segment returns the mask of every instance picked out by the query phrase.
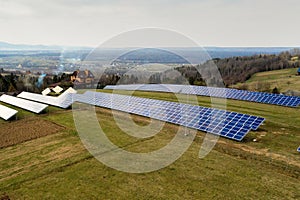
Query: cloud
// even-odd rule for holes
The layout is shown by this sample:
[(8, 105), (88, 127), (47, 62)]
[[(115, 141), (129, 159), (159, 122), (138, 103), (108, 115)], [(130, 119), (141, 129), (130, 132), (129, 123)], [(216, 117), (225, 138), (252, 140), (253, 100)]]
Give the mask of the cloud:
[(142, 27), (157, 27), (171, 29), (187, 35), (202, 45), (235, 46), (294, 46), (299, 45), (297, 33), (299, 29), (296, 25), (298, 18), (298, 9), (300, 5), (300, 1), (294, 0), (281, 1), (277, 0), (187, 0), (153, 0), (149, 1), (137, 0), (56, 0), (49, 1), (31, 0), (18, 0), (12, 1), (0, 0), (0, 21), (1, 25), (0, 40), (9, 41), (16, 43), (33, 43), (75, 45), (89, 45), (96, 46), (107, 39), (122, 32)]
[(32, 11), (30, 7), (22, 3), (10, 1), (2, 1), (4, 0), (0, 1), (0, 16), (2, 19), (5, 18), (14, 18), (30, 16), (32, 13)]

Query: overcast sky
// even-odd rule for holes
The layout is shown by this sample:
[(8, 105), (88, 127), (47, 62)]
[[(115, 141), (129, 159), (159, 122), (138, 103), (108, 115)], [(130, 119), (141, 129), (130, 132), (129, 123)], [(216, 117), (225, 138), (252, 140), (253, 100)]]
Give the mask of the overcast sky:
[(202, 46), (300, 46), (299, 32), (300, 6), (300, 0), (144, 0), (44, 0), (0, 0), (0, 41), (15, 43), (84, 46), (97, 46), (108, 39), (123, 32), (145, 27), (156, 27), (174, 30), (191, 38)]

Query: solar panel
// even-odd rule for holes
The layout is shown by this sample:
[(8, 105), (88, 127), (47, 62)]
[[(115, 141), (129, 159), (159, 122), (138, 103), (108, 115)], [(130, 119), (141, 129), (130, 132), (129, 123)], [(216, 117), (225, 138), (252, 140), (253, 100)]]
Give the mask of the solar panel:
[(179, 93), (181, 88), (180, 85), (166, 84), (133, 84), (129, 85), (108, 85), (103, 89), (109, 89), (114, 90), (112, 89), (123, 90), (132, 90), (149, 91), (167, 92)]
[(299, 153), (300, 151), (300, 145), (297, 150)]
[(44, 95), (45, 96), (49, 94), (51, 91), (49, 88), (47, 88), (41, 92), (43, 96)]
[(19, 112), (15, 110), (2, 105), (0, 105), (0, 118), (5, 119), (3, 120), (8, 120), (14, 116)]
[(160, 84), (133, 84), (131, 85), (108, 85), (103, 89), (130, 90), (151, 91), (166, 92), (181, 93), (186, 94), (190, 94), (202, 96), (210, 96), (220, 98), (226, 98), (240, 100), (255, 102), (269, 104), (292, 107), (296, 107), (300, 105), (300, 97), (294, 96), (289, 96), (278, 94), (272, 94), (260, 92), (247, 91), (227, 88), (221, 88), (200, 86), (182, 85)]
[(58, 97), (49, 96), (45, 96), (38, 94), (26, 92), (23, 92), (18, 95), (18, 97), (38, 102), (43, 103), (54, 106), (62, 108), (67, 108), (71, 106), (73, 102), (72, 98), (72, 94), (78, 92), (72, 88), (70, 88), (67, 90)]
[(54, 92), (58, 94), (59, 93), (63, 91), (63, 88), (59, 87), (61, 86), (57, 86), (51, 90), (55, 91)]
[(68, 88), (68, 89), (63, 92), (60, 96), (64, 94), (71, 93), (75, 94), (78, 92), (76, 90), (71, 87)]
[(241, 141), (251, 129), (255, 130), (264, 122), (264, 118), (216, 109), (186, 104), (143, 98), (124, 95), (112, 94), (88, 91), (82, 95), (74, 95), (73, 97), (74, 101), (80, 102), (88, 104), (135, 114), (142, 116), (164, 121), (175, 124), (180, 125), (218, 135), (235, 140)]
[(45, 96), (38, 94), (26, 92), (23, 92), (18, 95), (19, 99), (20, 98), (29, 100), (46, 104), (62, 108), (67, 108), (71, 106), (72, 104), (72, 96), (70, 95), (64, 95), (63, 98), (49, 96)]
[(40, 113), (48, 107), (47, 105), (23, 99), (7, 95), (6, 96), (5, 94), (0, 97), (0, 101), (14, 106), (17, 107), (30, 111), (36, 113)]

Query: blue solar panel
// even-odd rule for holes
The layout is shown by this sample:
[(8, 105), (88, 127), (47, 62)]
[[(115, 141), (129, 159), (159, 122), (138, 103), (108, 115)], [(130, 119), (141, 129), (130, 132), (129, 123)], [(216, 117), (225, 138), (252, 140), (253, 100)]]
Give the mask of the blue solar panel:
[(196, 129), (236, 140), (241, 141), (250, 130), (255, 130), (264, 122), (264, 118), (226, 111), (198, 106), (165, 101), (129, 96), (123, 95), (103, 93), (89, 91), (81, 95), (73, 95), (74, 101), (121, 111), (139, 115), (163, 121)]
[(107, 86), (103, 89), (131, 90), (151, 91), (168, 92), (190, 94), (202, 96), (209, 96), (221, 98), (225, 98), (255, 102), (269, 104), (292, 107), (296, 107), (300, 105), (300, 97), (293, 96), (289, 96), (278, 94), (272, 94), (260, 92), (257, 92), (225, 88), (208, 87), (200, 86), (182, 85), (160, 84), (134, 84), (132, 85), (121, 85)]

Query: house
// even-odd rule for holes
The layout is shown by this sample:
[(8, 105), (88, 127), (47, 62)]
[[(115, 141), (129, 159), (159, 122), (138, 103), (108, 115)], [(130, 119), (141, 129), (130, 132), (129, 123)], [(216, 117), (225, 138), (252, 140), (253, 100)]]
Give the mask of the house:
[(300, 59), (299, 58), (298, 56), (295, 56), (291, 58), (291, 61), (296, 62)]
[(75, 83), (84, 84), (90, 84), (94, 82), (94, 78), (95, 78), (93, 74), (90, 70), (86, 70), (82, 71), (78, 70), (76, 71), (74, 71), (70, 78), (71, 78), (71, 81)]

